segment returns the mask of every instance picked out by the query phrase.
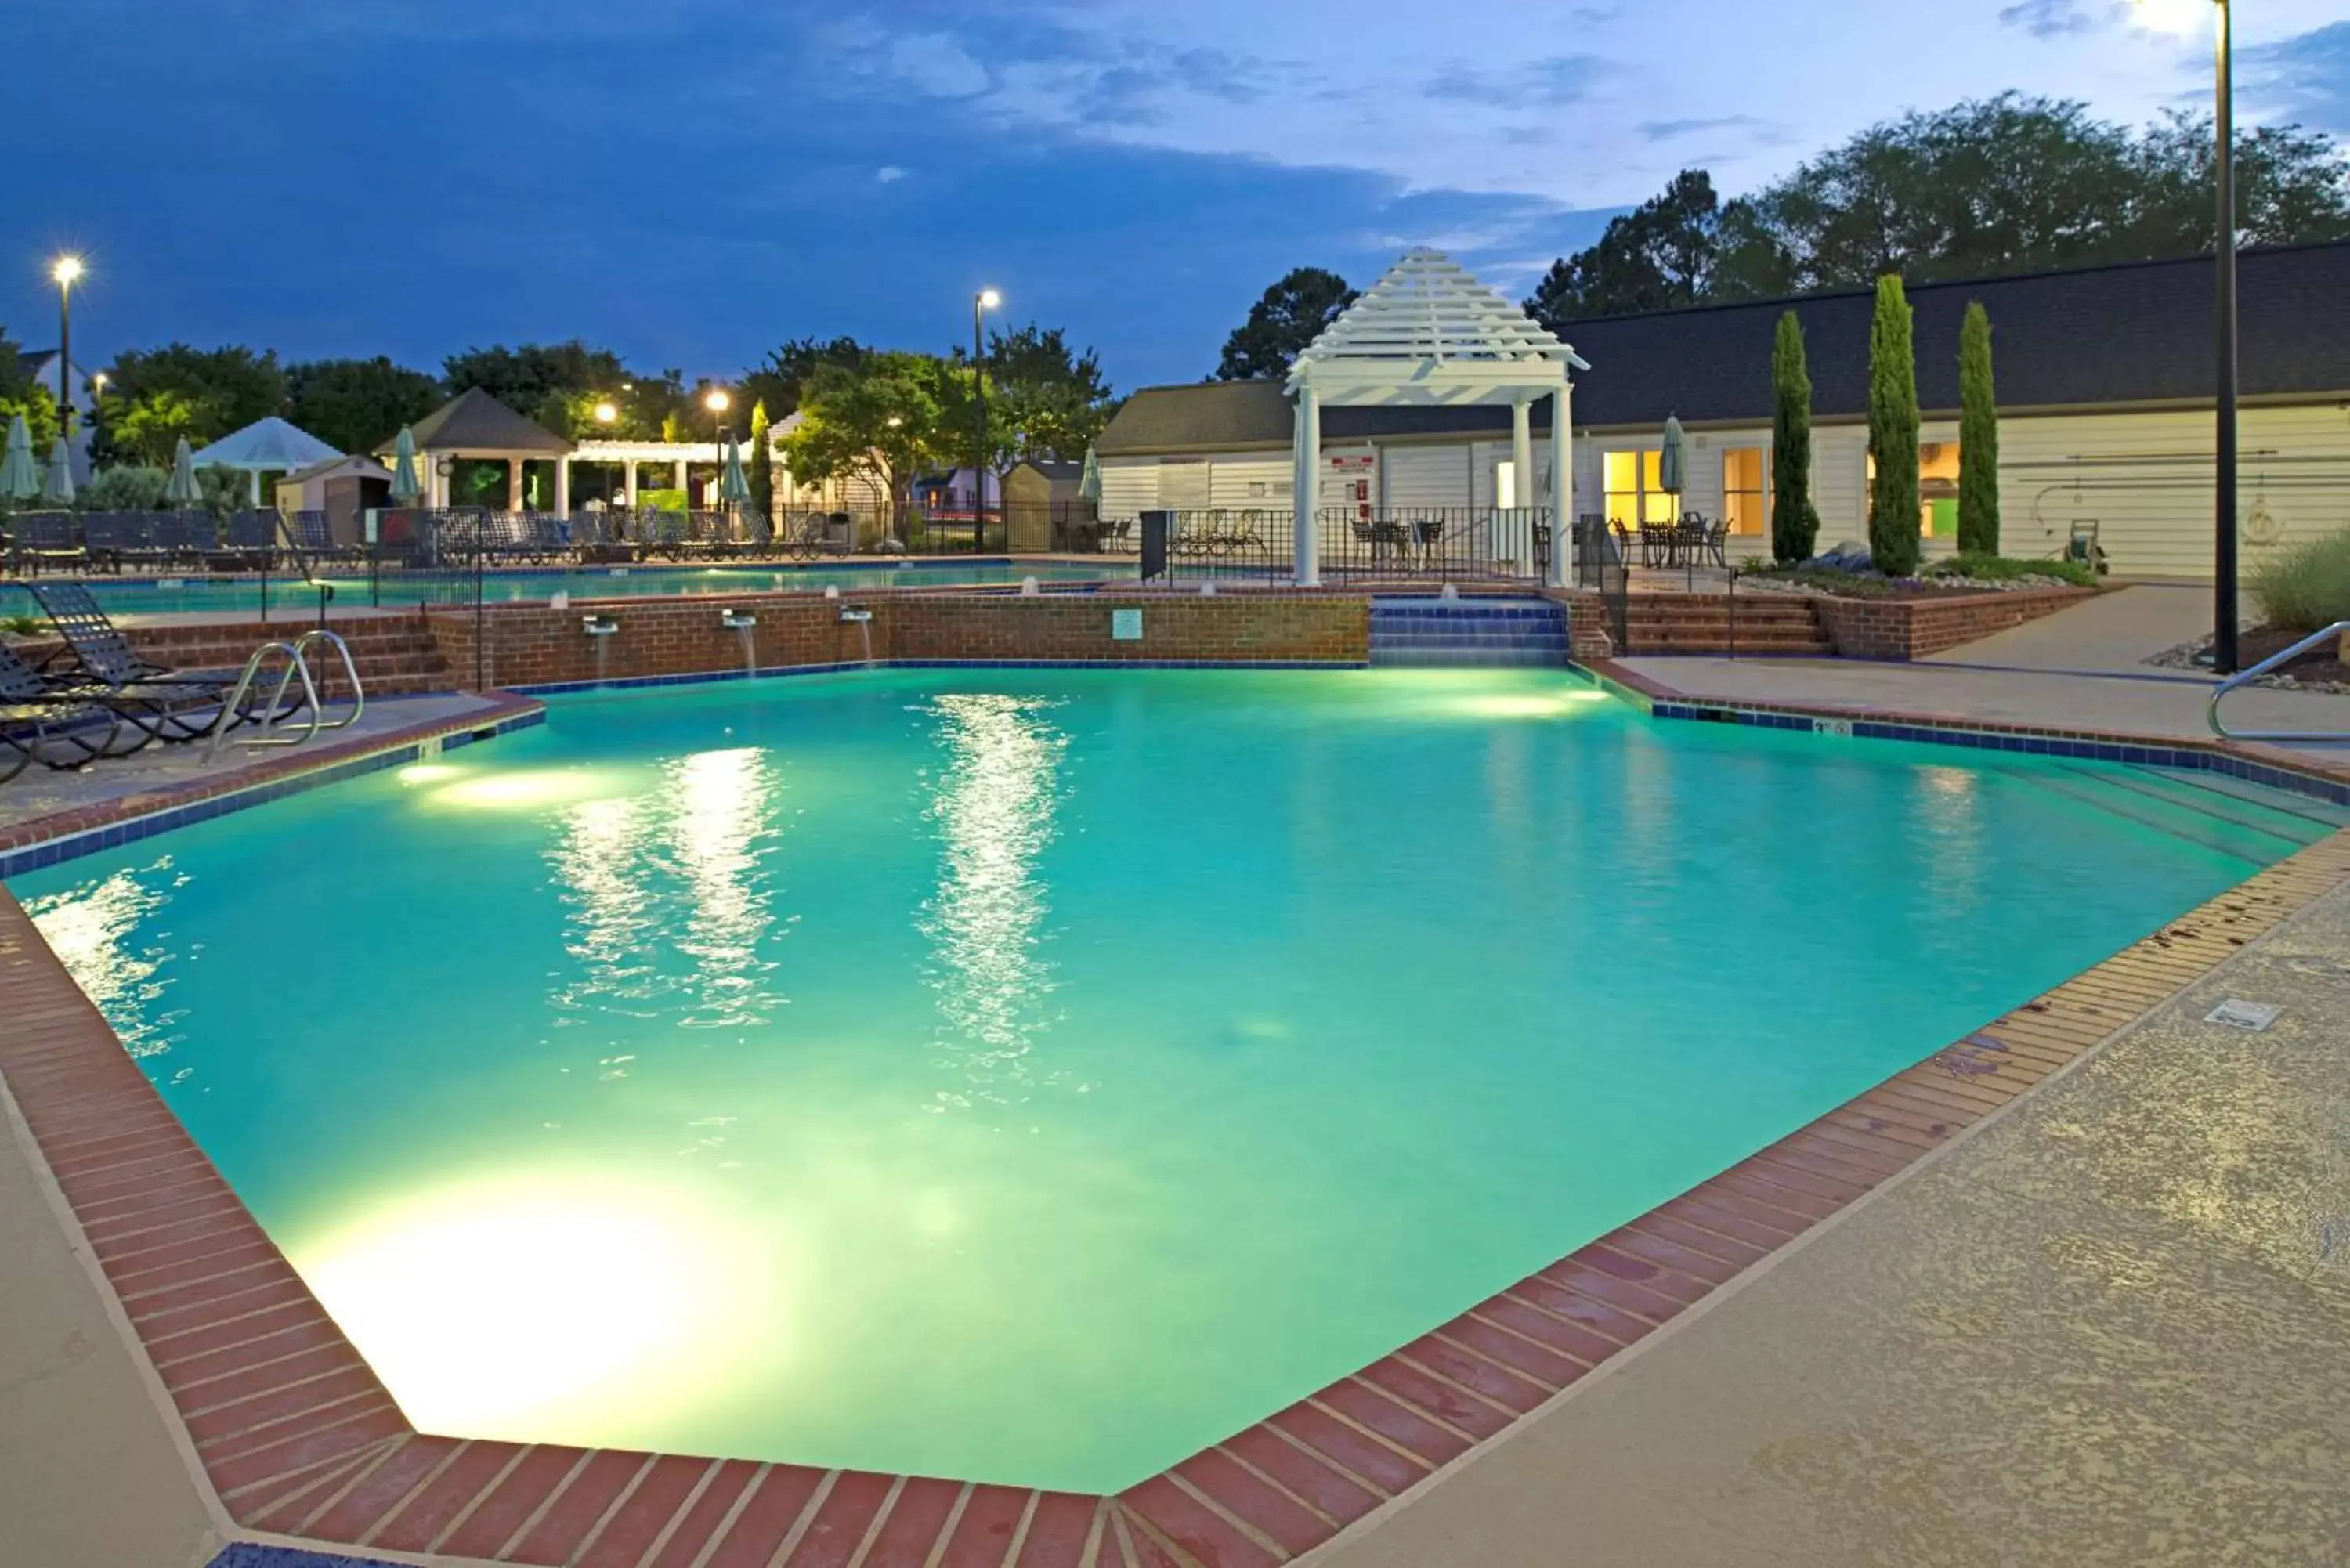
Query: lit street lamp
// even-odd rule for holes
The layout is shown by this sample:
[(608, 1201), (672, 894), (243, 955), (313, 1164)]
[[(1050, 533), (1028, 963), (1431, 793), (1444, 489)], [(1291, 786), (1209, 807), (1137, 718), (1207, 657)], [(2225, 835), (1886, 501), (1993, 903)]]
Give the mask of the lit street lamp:
[(58, 382), (58, 400), (61, 434), (69, 445), (73, 436), (74, 411), (70, 393), (70, 294), (72, 286), (83, 276), (84, 264), (78, 256), (65, 254), (55, 260), (49, 272), (58, 288), (60, 307), (60, 340)]
[(618, 420), (618, 409), (610, 400), (603, 400), (595, 405), (593, 415), (598, 423), (608, 426), (612, 424)]
[(985, 480), (987, 472), (988, 423), (983, 367), (983, 313), (999, 307), (1002, 296), (994, 288), (984, 288), (974, 296), (972, 352), (976, 415), (974, 460), (973, 546), (974, 554), (984, 549)]
[(712, 388), (703, 399), (704, 407), (712, 414), (719, 468), (723, 476), (725, 462), (725, 450), (729, 430), (724, 419), (731, 403), (731, 398), (723, 389)]
[[(2210, 0), (2215, 18), (2215, 126), (2217, 371), (2215, 395), (2214, 670), (2224, 676), (2239, 668), (2238, 589), (2238, 475), (2237, 228), (2233, 182), (2231, 0)], [(2151, 25), (2182, 32), (2192, 26), (2192, 0), (2138, 0)]]

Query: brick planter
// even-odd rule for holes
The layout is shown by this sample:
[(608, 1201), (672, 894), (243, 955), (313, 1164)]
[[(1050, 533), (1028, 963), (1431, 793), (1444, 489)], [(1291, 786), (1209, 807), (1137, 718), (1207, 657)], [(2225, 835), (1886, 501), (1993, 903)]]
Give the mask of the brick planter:
[(2063, 609), (2095, 595), (2092, 588), (2060, 587), (1908, 599), (1863, 599), (1815, 596), (1811, 601), (1839, 657), (1899, 661), (1913, 660), (1995, 634)]

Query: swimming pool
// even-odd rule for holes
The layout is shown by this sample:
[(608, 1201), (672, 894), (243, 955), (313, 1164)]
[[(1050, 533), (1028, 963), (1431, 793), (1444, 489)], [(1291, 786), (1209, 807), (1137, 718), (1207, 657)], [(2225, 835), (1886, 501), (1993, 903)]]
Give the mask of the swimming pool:
[(195, 1136), (424, 1429), (762, 1458), (1087, 1490), (1127, 1485), (1373, 1358), (2069, 975), (2326, 829), (2291, 801), (2135, 769), (1648, 719), (1553, 672), (880, 671), (558, 700), (546, 727), (16, 879), (12, 886)]
[[(1107, 557), (1101, 566), (996, 561), (983, 564), (776, 567), (770, 566), (595, 567), (583, 569), (494, 572), (484, 575), (484, 596), (490, 603), (543, 601), (560, 592), (575, 599), (810, 590), (867, 591), (886, 587), (1003, 586), (1034, 576), (1041, 582), (1071, 582), (1134, 577), (1133, 561)], [(264, 604), (264, 586), (256, 579), (160, 577), (117, 582), (93, 578), (88, 584), (102, 607), (114, 616), (258, 612)], [(473, 580), (463, 574), (385, 574), (378, 592), (381, 605), (473, 603)], [(267, 587), (267, 606), (296, 617), (317, 607), (316, 587), (274, 578)], [(338, 606), (368, 605), (371, 587), (363, 575), (328, 576)], [(30, 599), (0, 594), (0, 608), (30, 610)]]

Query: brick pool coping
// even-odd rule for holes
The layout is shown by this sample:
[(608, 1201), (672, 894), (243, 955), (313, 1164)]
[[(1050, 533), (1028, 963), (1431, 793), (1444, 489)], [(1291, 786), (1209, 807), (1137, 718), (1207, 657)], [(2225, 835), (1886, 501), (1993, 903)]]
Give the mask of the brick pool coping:
[[(96, 1261), (203, 1471), (200, 1479), (238, 1539), (357, 1555), (629, 1568), (1265, 1568), (1309, 1552), (1518, 1422), (2204, 975), (2251, 940), (2350, 879), (2350, 831), (2309, 846), (2118, 953), (1361, 1369), (1114, 1497), (771, 1463), (420, 1434), (203, 1153), (5, 889), (0, 889), (0, 1075), (70, 1211), (76, 1244)], [(2167, 751), (2176, 742), (2097, 735)]]

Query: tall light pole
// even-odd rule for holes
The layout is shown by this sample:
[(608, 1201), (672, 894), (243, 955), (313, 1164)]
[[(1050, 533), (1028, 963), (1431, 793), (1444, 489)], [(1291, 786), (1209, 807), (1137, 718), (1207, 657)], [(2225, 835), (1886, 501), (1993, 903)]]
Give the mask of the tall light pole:
[(2230, 0), (2216, 0), (2215, 110), (2217, 216), (2217, 375), (2216, 400), (2214, 670), (2222, 676), (2235, 672), (2239, 666), (2237, 549), (2238, 389), (2236, 244), (2236, 213), (2233, 193), (2231, 12)]
[(974, 450), (974, 554), (984, 549), (985, 480), (987, 474), (988, 427), (983, 347), (983, 313), (1001, 305), (1001, 296), (994, 288), (984, 288), (974, 296), (973, 316), (972, 362), (976, 400), (976, 442)]
[(713, 388), (704, 398), (704, 406), (713, 416), (714, 442), (717, 450), (719, 472), (723, 474), (726, 458), (725, 450), (728, 430), (725, 421), (732, 399), (723, 389)]
[(58, 287), (60, 308), (60, 342), (58, 380), (58, 404), (61, 434), (70, 446), (73, 436), (74, 411), (70, 393), (70, 293), (74, 285), (84, 274), (83, 261), (78, 256), (65, 254), (52, 263), (51, 276)]

